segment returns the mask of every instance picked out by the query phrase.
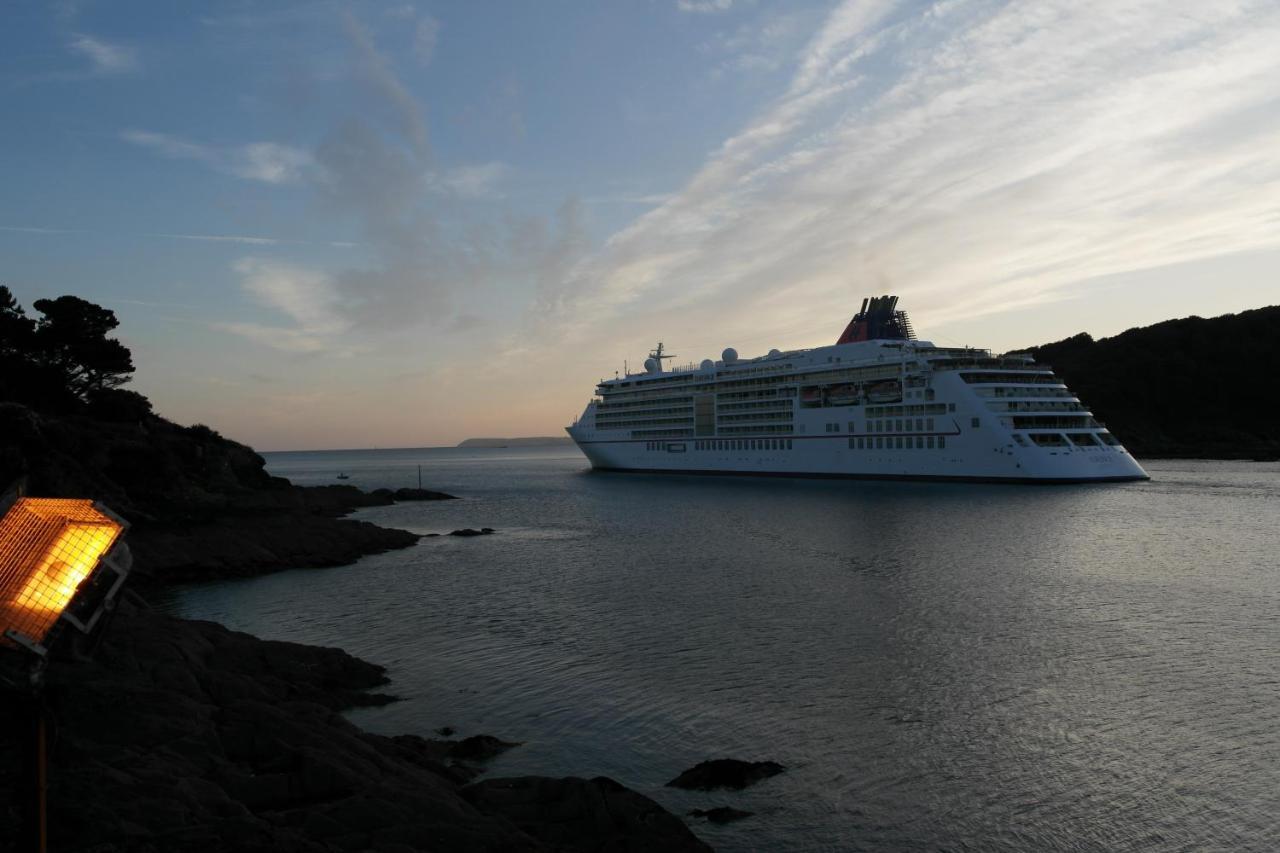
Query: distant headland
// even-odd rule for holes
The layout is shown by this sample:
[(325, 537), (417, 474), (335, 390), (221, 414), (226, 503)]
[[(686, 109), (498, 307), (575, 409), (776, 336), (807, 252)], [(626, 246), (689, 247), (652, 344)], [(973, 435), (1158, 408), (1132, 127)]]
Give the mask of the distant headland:
[(536, 436), (534, 437), (497, 438), (468, 438), (459, 443), (456, 447), (465, 448), (493, 448), (516, 447), (557, 446), (572, 446), (572, 440), (567, 436)]

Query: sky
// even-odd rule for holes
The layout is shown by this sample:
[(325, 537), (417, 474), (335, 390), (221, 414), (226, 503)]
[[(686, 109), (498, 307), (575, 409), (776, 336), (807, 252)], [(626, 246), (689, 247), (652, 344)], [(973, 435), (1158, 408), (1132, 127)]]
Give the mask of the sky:
[(682, 361), (832, 344), (865, 295), (897, 294), (922, 339), (1009, 351), (1086, 331), (1099, 337), (1178, 316), (1216, 316), (1280, 301), (1280, 2), (905, 0), (632, 0), (628, 2), (100, 2), (8, 0), (0, 33), (0, 279), (25, 303), (70, 292), (115, 310), (138, 369), (132, 386), (178, 423), (203, 423), (261, 450), (438, 446), (474, 436), (557, 435), (587, 404), (595, 382), (643, 359), (659, 340)]

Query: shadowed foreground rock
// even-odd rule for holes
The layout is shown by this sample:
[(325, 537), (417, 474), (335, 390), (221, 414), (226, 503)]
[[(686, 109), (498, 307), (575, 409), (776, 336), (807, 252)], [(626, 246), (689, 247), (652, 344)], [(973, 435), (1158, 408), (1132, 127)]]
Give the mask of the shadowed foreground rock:
[[(342, 708), (391, 700), (365, 691), (387, 682), (382, 669), (338, 650), (262, 640), (209, 623), (174, 619), (125, 603), (91, 663), (60, 659), (50, 666), (47, 699), (54, 725), (50, 739), (50, 849), (62, 851), (262, 851), (551, 850), (543, 836), (519, 828), (498, 807), (481, 806), (461, 792), (477, 771), (454, 762), (457, 750), (476, 761), (507, 745), (490, 737), (447, 742), (411, 736), (384, 737), (361, 731), (338, 713)], [(568, 849), (669, 849), (666, 838), (679, 836), (669, 822), (682, 823), (653, 804), (643, 809), (612, 789), (607, 796), (569, 786), (555, 802), (568, 813), (599, 816), (602, 797), (613, 807), (634, 806), (632, 815), (601, 828), (591, 821), (564, 828), (556, 843)], [(0, 848), (18, 835), (16, 720), (8, 703), (0, 706)], [(601, 838), (624, 838), (629, 847), (600, 847)]]
[(707, 810), (695, 809), (688, 812), (689, 816), (706, 818), (710, 823), (724, 824), (752, 816), (755, 813), (724, 806), (719, 806)]
[(667, 787), (706, 791), (721, 788), (740, 790), (764, 779), (777, 775), (785, 770), (784, 766), (772, 761), (749, 762), (733, 759), (717, 759), (703, 762), (684, 772), (674, 779), (666, 783)]
[(539, 776), (484, 780), (463, 789), (463, 796), (484, 813), (505, 818), (523, 831), (556, 849), (591, 851), (664, 851), (674, 853), (711, 851), (682, 822), (653, 801), (605, 777), (549, 779)]

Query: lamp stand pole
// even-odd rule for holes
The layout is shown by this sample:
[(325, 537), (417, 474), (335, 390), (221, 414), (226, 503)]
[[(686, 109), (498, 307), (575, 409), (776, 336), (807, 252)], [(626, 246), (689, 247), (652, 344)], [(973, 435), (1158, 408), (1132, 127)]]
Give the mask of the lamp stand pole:
[(36, 832), (36, 853), (47, 853), (47, 785), (46, 716), (43, 704), (37, 699), (34, 704), (35, 726), (35, 762)]

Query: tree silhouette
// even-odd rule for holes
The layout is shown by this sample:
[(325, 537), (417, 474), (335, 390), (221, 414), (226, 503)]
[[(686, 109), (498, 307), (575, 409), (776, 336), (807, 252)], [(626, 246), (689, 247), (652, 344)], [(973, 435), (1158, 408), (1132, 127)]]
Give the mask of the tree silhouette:
[(116, 339), (107, 337), (119, 324), (114, 312), (75, 296), (66, 295), (53, 299), (37, 299), (32, 306), (44, 316), (36, 324), (34, 349), (37, 362), (54, 371), (61, 378), (63, 386), (83, 402), (94, 392), (118, 387), (128, 382), (135, 369), (128, 349)]
[(28, 357), (32, 350), (35, 322), (26, 316), (22, 307), (16, 300), (8, 287), (0, 284), (0, 361), (8, 367), (10, 358), (20, 360)]
[(119, 390), (135, 370), (128, 348), (108, 335), (120, 324), (112, 311), (74, 296), (37, 300), (33, 305), (42, 316), (38, 319), (29, 318), (8, 287), (0, 285), (0, 401), (17, 401), (45, 411), (83, 411), (87, 403), (94, 410), (120, 417), (127, 415), (141, 417), (149, 412), (149, 404), (142, 396)]

